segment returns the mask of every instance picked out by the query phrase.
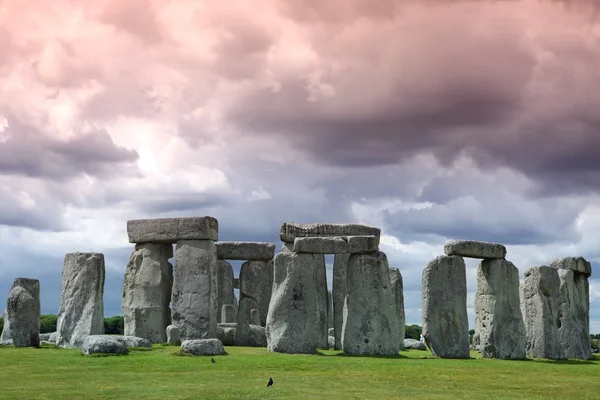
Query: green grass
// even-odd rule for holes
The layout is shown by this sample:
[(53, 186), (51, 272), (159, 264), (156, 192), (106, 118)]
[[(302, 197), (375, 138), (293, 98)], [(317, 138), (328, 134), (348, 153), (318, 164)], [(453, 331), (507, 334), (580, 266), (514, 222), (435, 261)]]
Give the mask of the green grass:
[[(81, 355), (78, 350), (60, 349), (45, 346), (38, 349), (28, 348), (0, 347), (0, 399), (120, 399), (304, 399), (402, 399), (600, 399), (600, 357), (590, 361), (510, 361), (482, 359), (473, 351), (471, 360), (448, 360), (431, 358), (429, 351), (402, 351), (398, 357), (349, 357), (334, 351), (324, 351), (317, 355), (291, 355), (272, 353), (260, 348), (226, 347), (227, 355), (214, 357), (216, 362), (212, 364), (209, 357), (177, 356), (179, 347), (156, 345), (152, 351), (132, 351), (125, 356), (90, 357)], [(269, 377), (273, 377), (275, 383), (272, 388), (265, 388)]]

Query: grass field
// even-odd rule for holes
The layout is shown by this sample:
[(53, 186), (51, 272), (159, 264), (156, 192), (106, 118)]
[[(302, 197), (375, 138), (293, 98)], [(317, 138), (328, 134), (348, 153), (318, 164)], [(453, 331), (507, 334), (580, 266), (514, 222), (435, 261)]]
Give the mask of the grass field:
[[(132, 351), (127, 356), (84, 357), (78, 350), (43, 347), (38, 349), (28, 348), (0, 347), (0, 399), (117, 399), (121, 400), (138, 399), (388, 399), (600, 399), (600, 357), (590, 361), (509, 361), (482, 359), (473, 351), (471, 360), (448, 360), (431, 358), (429, 352), (412, 350), (403, 352), (397, 357), (347, 357), (336, 351), (324, 351), (317, 355), (291, 355), (271, 353), (261, 348), (226, 347), (227, 355), (215, 357), (216, 363), (212, 364), (209, 357), (178, 356), (179, 347), (158, 345), (149, 351)], [(270, 376), (276, 382), (272, 388), (265, 388)]]

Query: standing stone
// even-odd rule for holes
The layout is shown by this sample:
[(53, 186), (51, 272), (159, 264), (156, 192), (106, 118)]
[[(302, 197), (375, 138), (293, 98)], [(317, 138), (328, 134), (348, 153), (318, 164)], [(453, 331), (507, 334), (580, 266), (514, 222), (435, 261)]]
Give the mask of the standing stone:
[[(32, 297), (39, 296), (39, 281), (35, 279), (23, 278), (16, 278), (10, 288), (9, 291), (18, 286), (22, 287), (28, 291)], [(10, 325), (10, 321), (8, 317), (8, 312), (5, 307), (3, 314), (4, 326), (2, 332), (0, 336), (0, 342), (6, 342), (12, 340), (11, 336)]]
[(524, 282), (521, 286), (521, 308), (526, 330), (526, 357), (533, 358), (561, 359), (565, 356), (559, 339), (558, 330), (559, 295), (560, 281), (558, 273), (555, 269), (545, 266), (534, 266), (524, 272)]
[(395, 302), (397, 309), (399, 324), (399, 348), (402, 349), (404, 348), (405, 327), (405, 313), (404, 306), (403, 285), (403, 281), (402, 276), (400, 272), (397, 268), (390, 268), (389, 270), (390, 282)]
[(10, 323), (8, 319), (7, 313), (7, 309), (5, 307), (3, 314), (3, 319), (4, 323), (2, 332), (0, 335), (0, 343), (6, 342), (10, 340), (13, 340), (11, 339), (10, 330)]
[(328, 332), (328, 312), (327, 283), (326, 268), (325, 255), (321, 255), (315, 258), (320, 262), (316, 266), (314, 278), (317, 289), (316, 295), (317, 307), (319, 314), (319, 341), (318, 348), (323, 349), (329, 349)]
[(346, 284), (347, 272), (347, 268), (350, 254), (338, 254), (334, 256), (332, 295), (333, 299), (334, 329), (335, 345), (336, 350), (342, 350), (342, 342), (341, 338), (344, 319), (344, 305), (347, 292)]
[(306, 253), (283, 252), (275, 255), (274, 264), (273, 293), (269, 307), (266, 324), (266, 333), (269, 351), (284, 353), (292, 353), (314, 354), (319, 344), (321, 326), (320, 311), (318, 307), (318, 286), (315, 278), (323, 260), (323, 255), (317, 255)]
[(328, 336), (332, 336), (333, 335), (329, 335), (329, 329), (333, 328), (334, 326), (333, 311), (333, 296), (331, 291), (327, 291), (327, 301), (328, 305), (327, 316), (327, 320)]
[(176, 325), (179, 329), (182, 340), (217, 338), (217, 299), (216, 294), (217, 266), (217, 260), (215, 242), (211, 240), (182, 240), (177, 243), (174, 259), (173, 285), (171, 302), (172, 314), (172, 324)]
[(252, 309), (249, 323), (252, 325), (262, 326), (260, 324), (260, 314), (258, 309)]
[(462, 257), (458, 256), (438, 256), (427, 265), (423, 272), (422, 279), (422, 320), (423, 326), (422, 330), (426, 343), (433, 355), (443, 358), (470, 358), (469, 339), (469, 330), (467, 308), (466, 266)]
[[(223, 305), (232, 305), (237, 315), (238, 303), (234, 293), (234, 277), (232, 265), (228, 262), (223, 260), (218, 260), (217, 264), (218, 270), (217, 286), (218, 290), (217, 296), (218, 310), (223, 311)], [(234, 321), (226, 321), (222, 319), (222, 311), (218, 318), (218, 323), (227, 322), (236, 322)]]
[(173, 325), (169, 325), (166, 329), (166, 333), (167, 343), (173, 345), (181, 345), (181, 342), (179, 330), (177, 326)]
[(40, 287), (38, 279), (18, 278), (12, 284), (6, 303), (6, 316), (5, 323), (8, 322), (10, 339), (15, 347), (38, 347), (40, 342), (39, 338), (41, 321), (40, 316)]
[(125, 273), (122, 296), (122, 312), (124, 319), (124, 335), (144, 338), (153, 343), (164, 343), (166, 339), (166, 328), (171, 322), (170, 308), (171, 294), (173, 279), (173, 266), (167, 260), (173, 256), (173, 248), (172, 244), (150, 243), (144, 243), (135, 245), (135, 250), (132, 254)]
[(273, 283), (273, 261), (248, 261), (242, 264), (239, 277), (240, 287), (240, 296), (235, 340), (236, 346), (250, 346), (250, 332), (249, 327), (251, 319), (251, 310), (256, 308), (259, 312), (260, 320), (259, 326), (264, 326), (266, 322)]
[(229, 304), (225, 304), (222, 306), (221, 317), (221, 322), (219, 323), (234, 323), (236, 322), (237, 314), (236, 307), (233, 306), (235, 305)]
[(387, 257), (383, 251), (371, 254), (352, 254), (349, 259), (347, 275), (347, 294), (344, 309), (344, 319), (342, 337), (344, 353), (354, 355), (398, 355), (400, 338), (397, 305), (391, 287)]
[(494, 260), (483, 260), (478, 267), (477, 288), (475, 300), (476, 326), (475, 330), (479, 333), (481, 354), (485, 358), (512, 359), (524, 359), (526, 355), (526, 333), (520, 306), (519, 287), (519, 273), (517, 267), (510, 261), (496, 259)]
[(588, 278), (591, 274), (591, 264), (582, 257), (568, 257), (566, 258), (553, 260), (550, 266), (557, 270), (560, 281), (559, 296), (559, 309), (558, 316), (559, 320), (558, 335), (566, 358), (587, 360), (592, 357), (589, 329), (589, 285)]
[(103, 294), (105, 278), (105, 264), (104, 255), (100, 253), (85, 253), (77, 252), (66, 254), (62, 274), (61, 298), (57, 321), (57, 340), (56, 345), (60, 347), (81, 348), (87, 336), (94, 335), (100, 335), (104, 333), (104, 321)]

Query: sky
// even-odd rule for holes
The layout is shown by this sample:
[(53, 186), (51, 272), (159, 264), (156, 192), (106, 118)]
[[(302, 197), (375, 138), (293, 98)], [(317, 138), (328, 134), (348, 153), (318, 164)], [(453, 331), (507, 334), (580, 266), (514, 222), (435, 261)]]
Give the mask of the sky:
[[(521, 280), (527, 267), (549, 263), (554, 257), (583, 256), (600, 269), (600, 19), (593, 1), (511, 0), (448, 1), (336, 0), (327, 1), (239, 0), (223, 2), (188, 0), (74, 1), (0, 0), (0, 296), (6, 295), (15, 277), (39, 278), (43, 313), (58, 313), (62, 265), (66, 252), (102, 252), (106, 258), (105, 316), (119, 315), (124, 271), (133, 247), (127, 240), (126, 223), (128, 219), (209, 215), (219, 219), (219, 240), (268, 241), (280, 248), (279, 229), (283, 222), (364, 223), (382, 228), (381, 249), (403, 274), (407, 323), (421, 323), (421, 274), (428, 262), (442, 253), (447, 239), (472, 239), (506, 244), (507, 258), (519, 268)], [(591, 332), (600, 334), (600, 270), (590, 278)], [(467, 260), (468, 309), (472, 325), (477, 260)], [(331, 286), (332, 257), (328, 257), (328, 275)]]

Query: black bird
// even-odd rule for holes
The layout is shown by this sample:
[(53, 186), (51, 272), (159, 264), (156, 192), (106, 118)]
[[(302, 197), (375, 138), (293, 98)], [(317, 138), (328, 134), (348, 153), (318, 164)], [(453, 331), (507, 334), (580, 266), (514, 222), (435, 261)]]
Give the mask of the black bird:
[(214, 363), (215, 363), (215, 362), (214, 358), (211, 358), (211, 362)]
[(274, 379), (270, 378), (268, 383), (267, 386), (268, 387), (272, 386), (273, 384), (273, 380)]

